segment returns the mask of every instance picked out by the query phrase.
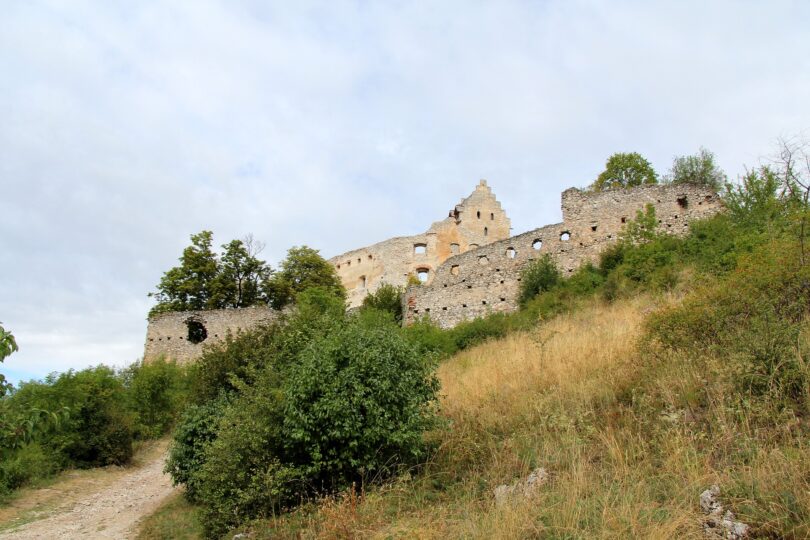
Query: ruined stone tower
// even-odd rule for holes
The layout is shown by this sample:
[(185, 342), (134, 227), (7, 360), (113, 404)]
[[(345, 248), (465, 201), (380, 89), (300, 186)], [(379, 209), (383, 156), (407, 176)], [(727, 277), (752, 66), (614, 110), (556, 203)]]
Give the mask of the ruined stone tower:
[(448, 258), (510, 236), (510, 221), (485, 180), (481, 180), (471, 195), (465, 198), (450, 211), (448, 217), (433, 224), (426, 233), (413, 236), (393, 238), (370, 246), (354, 250), (331, 258), (329, 262), (334, 265), (347, 291), (350, 307), (359, 306), (367, 294), (375, 291), (383, 283), (399, 286), (406, 285), (409, 275), (417, 276), (420, 281), (430, 283), (437, 268)]

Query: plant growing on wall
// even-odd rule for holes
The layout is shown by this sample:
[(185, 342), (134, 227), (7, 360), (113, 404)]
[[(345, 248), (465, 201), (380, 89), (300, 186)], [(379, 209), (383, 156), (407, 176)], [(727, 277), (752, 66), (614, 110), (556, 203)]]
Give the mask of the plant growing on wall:
[(605, 169), (598, 177), (591, 186), (591, 190), (598, 191), (614, 188), (625, 188), (649, 184), (658, 184), (658, 176), (649, 161), (636, 152), (629, 153), (615, 153), (607, 160)]

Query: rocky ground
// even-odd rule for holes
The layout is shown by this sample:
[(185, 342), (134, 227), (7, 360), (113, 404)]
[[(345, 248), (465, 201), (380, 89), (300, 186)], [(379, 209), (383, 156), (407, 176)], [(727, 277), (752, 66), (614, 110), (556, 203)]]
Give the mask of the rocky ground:
[(163, 473), (166, 448), (166, 442), (160, 442), (145, 450), (130, 468), (109, 468), (102, 471), (69, 473), (49, 487), (29, 491), (23, 494), (8, 507), (0, 510), (0, 539), (42, 539), (135, 538), (140, 520), (149, 515), (174, 491), (169, 476)]

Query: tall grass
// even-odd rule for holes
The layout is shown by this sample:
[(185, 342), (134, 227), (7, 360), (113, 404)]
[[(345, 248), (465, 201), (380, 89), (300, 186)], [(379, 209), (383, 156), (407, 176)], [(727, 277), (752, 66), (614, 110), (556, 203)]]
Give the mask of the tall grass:
[[(732, 373), (717, 356), (655, 351), (638, 348), (647, 314), (677, 298), (644, 296), (608, 304), (594, 300), (579, 312), (564, 314), (534, 329), (486, 343), (457, 354), (439, 368), (443, 396), (441, 406), (447, 427), (434, 435), (438, 447), (432, 460), (422, 469), (367, 493), (343, 495), (252, 526), (259, 537), (359, 538), (703, 538), (697, 495), (713, 483), (720, 483), (725, 502), (760, 535), (799, 538), (810, 535), (810, 451), (806, 443), (807, 421), (777, 410), (763, 411), (769, 405), (737, 399)], [(492, 489), (524, 477), (535, 467), (546, 467), (552, 478), (533, 499), (495, 506)]]

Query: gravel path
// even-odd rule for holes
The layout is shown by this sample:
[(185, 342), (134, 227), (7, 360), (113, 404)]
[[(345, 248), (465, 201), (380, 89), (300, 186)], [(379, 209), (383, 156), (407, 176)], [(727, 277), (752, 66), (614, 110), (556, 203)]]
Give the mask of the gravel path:
[(155, 511), (167, 496), (174, 492), (169, 475), (162, 473), (166, 452), (162, 451), (141, 466), (125, 473), (108, 484), (73, 497), (67, 497), (67, 501), (57, 507), (51, 515), (9, 531), (0, 532), (0, 539), (49, 539), (134, 538), (137, 534), (139, 520)]

